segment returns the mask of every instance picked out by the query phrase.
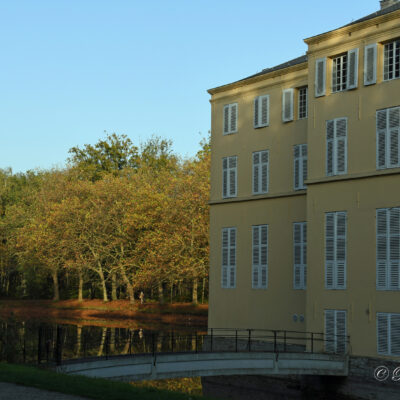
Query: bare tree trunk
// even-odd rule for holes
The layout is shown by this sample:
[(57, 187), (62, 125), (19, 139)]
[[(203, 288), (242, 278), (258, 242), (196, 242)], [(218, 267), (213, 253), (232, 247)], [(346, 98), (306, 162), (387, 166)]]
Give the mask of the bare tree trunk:
[(195, 278), (193, 279), (192, 294), (192, 303), (196, 305), (198, 304), (198, 282), (197, 278)]
[(131, 305), (135, 303), (133, 286), (129, 280), (128, 276), (127, 276), (125, 271), (122, 267), (121, 272), (122, 278), (126, 286), (126, 287), (129, 297)]
[(83, 274), (81, 269), (79, 267), (78, 274), (79, 281), (78, 290), (78, 301), (81, 302), (83, 301)]
[(117, 277), (115, 271), (113, 271), (111, 275), (112, 285), (111, 297), (113, 301), (117, 300), (118, 299), (117, 294)]
[(115, 336), (116, 330), (116, 328), (110, 328), (110, 333), (111, 331), (110, 338), (110, 352), (115, 352), (115, 340), (116, 334)]
[(206, 279), (204, 277), (202, 280), (202, 291), (201, 304), (204, 304), (205, 288)]
[(172, 305), (173, 301), (173, 282), (171, 279), (170, 284), (170, 302)]
[(59, 287), (57, 270), (53, 270), (51, 274), (52, 275), (54, 291), (53, 298), (54, 301), (58, 301), (60, 300), (59, 291)]
[(101, 341), (98, 353), (99, 358), (103, 353), (107, 333), (107, 329), (109, 328), (104, 327), (102, 330), (102, 334)]
[(102, 288), (103, 290), (103, 300), (104, 302), (108, 302), (108, 300), (107, 289), (105, 280), (103, 271), (101, 265), (98, 267), (100, 267), (98, 271), (99, 276), (100, 276)]
[(164, 304), (164, 299), (163, 286), (161, 280), (158, 285), (158, 292), (159, 302), (160, 304)]

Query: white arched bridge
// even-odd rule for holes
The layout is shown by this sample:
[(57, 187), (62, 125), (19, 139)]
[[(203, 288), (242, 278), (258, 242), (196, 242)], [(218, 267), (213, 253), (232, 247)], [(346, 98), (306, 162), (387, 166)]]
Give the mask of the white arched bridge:
[[(172, 341), (175, 345), (170, 346), (167, 351), (162, 351), (159, 337), (154, 335), (148, 336), (149, 354), (132, 353), (131, 342), (126, 344), (124, 354), (107, 353), (107, 349), (113, 343), (105, 343), (106, 356), (69, 359), (62, 355), (62, 349), (56, 351), (57, 371), (69, 374), (129, 381), (198, 376), (242, 375), (317, 375), (348, 376), (348, 348), (349, 338), (324, 338), (322, 333), (312, 333), (288, 331), (214, 329), (205, 334), (179, 336), (179, 343)], [(341, 340), (346, 344), (340, 347), (346, 353), (338, 354), (324, 352), (333, 347), (329, 341), (336, 343)], [(190, 345), (183, 350), (181, 341)], [(170, 337), (160, 339), (171, 343)]]

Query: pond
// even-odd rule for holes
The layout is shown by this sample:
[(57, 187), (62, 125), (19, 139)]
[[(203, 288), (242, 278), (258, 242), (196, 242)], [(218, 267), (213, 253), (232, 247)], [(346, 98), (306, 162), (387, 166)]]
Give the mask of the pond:
[(207, 330), (205, 326), (201, 327), (197, 324), (191, 327), (190, 319), (186, 325), (181, 324), (173, 325), (159, 321), (155, 324), (147, 322), (124, 325), (121, 321), (115, 327), (115, 320), (103, 320), (94, 324), (86, 323), (64, 323), (35, 320), (17, 320), (13, 318), (4, 319), (0, 319), (0, 360), (15, 363), (41, 364), (46, 363), (58, 363), (67, 359), (93, 357), (160, 352), (187, 351), (196, 351), (201, 348), (203, 337)]

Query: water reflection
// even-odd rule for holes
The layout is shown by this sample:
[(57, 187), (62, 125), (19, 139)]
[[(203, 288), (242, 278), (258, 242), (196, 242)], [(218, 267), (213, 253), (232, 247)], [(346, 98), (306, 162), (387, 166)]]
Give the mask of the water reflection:
[(26, 321), (0, 321), (0, 360), (16, 363), (26, 363), (59, 362), (66, 359), (99, 356), (105, 356), (159, 352), (184, 351), (196, 351), (201, 348), (203, 330), (183, 328), (171, 331), (169, 325), (163, 330), (134, 329), (130, 328), (88, 326), (80, 324), (75, 325), (42, 323)]

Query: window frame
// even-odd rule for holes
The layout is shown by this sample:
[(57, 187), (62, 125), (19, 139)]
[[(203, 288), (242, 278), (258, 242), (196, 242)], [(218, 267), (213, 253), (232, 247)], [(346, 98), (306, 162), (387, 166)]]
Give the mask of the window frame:
[[(293, 173), (294, 171), (293, 180), (293, 186), (295, 191), (300, 190), (305, 190), (307, 187), (304, 182), (307, 180), (308, 168), (308, 147), (307, 143), (303, 144), (295, 145), (293, 152), (294, 156)], [(297, 167), (296, 169), (297, 162), (299, 167), (298, 175), (299, 177), (298, 181), (298, 185), (296, 185), (296, 173)], [(306, 164), (306, 168), (304, 168), (304, 163)], [(297, 152), (298, 156), (295, 156)]]
[[(262, 95), (258, 96), (254, 99), (253, 106), (254, 106), (253, 111), (253, 125), (254, 129), (257, 129), (269, 126), (269, 114), (270, 102), (269, 97), (270, 97), (267, 93), (266, 95)], [(266, 122), (262, 123), (263, 117), (263, 100), (267, 101), (266, 102)]]
[[(348, 128), (348, 117), (340, 117), (330, 120), (326, 120), (326, 176), (332, 176), (343, 175), (347, 174), (348, 166), (348, 152), (347, 148)], [(338, 152), (338, 145), (340, 141), (344, 141), (344, 145), (343, 149), (344, 153), (343, 157), (344, 159), (344, 167), (343, 171), (338, 171), (339, 164), (339, 160), (340, 156)], [(337, 131), (337, 124), (342, 120), (346, 120), (346, 131), (344, 136), (338, 136)], [(332, 143), (332, 173), (329, 172), (329, 143)], [(333, 137), (331, 140), (329, 137), (329, 123), (333, 122)]]
[[(298, 120), (308, 119), (308, 87), (307, 85), (298, 88), (298, 97), (297, 95), (298, 105), (297, 109), (298, 113)], [(302, 97), (302, 91), (305, 91), (305, 95), (304, 93)], [(304, 112), (302, 112), (302, 105), (304, 109)], [(301, 104), (304, 103), (306, 104)]]
[[(383, 43), (383, 81), (385, 82), (400, 78), (400, 38), (396, 38), (396, 39)], [(390, 65), (391, 64), (387, 65), (387, 46), (394, 44), (393, 45), (393, 50), (392, 56), (393, 62), (392, 66), (394, 71), (389, 71)], [(385, 76), (391, 73), (393, 74), (392, 78)], [(397, 62), (396, 59), (396, 51), (398, 53)], [(396, 75), (397, 72), (397, 77)]]
[[(252, 289), (268, 289), (268, 245), (269, 241), (268, 232), (269, 229), (268, 224), (264, 224), (260, 225), (252, 225), (252, 271), (251, 269), (252, 276)], [(266, 235), (266, 244), (262, 243), (262, 230), (265, 229)], [(259, 245), (255, 244), (255, 233), (258, 229), (257, 239)], [(263, 249), (265, 249), (265, 263), (262, 263), (263, 255)], [(265, 274), (265, 282), (263, 285), (263, 271)], [(255, 273), (257, 270), (257, 283), (255, 277)], [(258, 258), (257, 263), (255, 262), (255, 258)], [(258, 256), (254, 257), (257, 252)]]
[[(294, 222), (293, 225), (293, 289), (298, 290), (305, 290), (307, 285), (307, 222)], [(296, 245), (300, 250), (300, 256), (301, 262), (296, 264)], [(300, 231), (300, 240), (296, 240), (296, 227), (299, 227)], [(296, 277), (298, 272), (299, 278), (297, 283)]]
[[(236, 277), (237, 255), (237, 227), (226, 227), (222, 229), (221, 254), (221, 289), (236, 289)], [(224, 246), (224, 233), (227, 232), (227, 246)], [(224, 283), (224, 267), (226, 267), (226, 286)], [(234, 246), (231, 244), (232, 240), (231, 232), (234, 232)], [(226, 265), (224, 265), (224, 251), (226, 248)], [(232, 259), (232, 250), (233, 254), (234, 264), (231, 263)], [(233, 273), (233, 284), (232, 281), (232, 271)]]
[[(396, 313), (376, 312), (376, 336), (377, 354), (381, 355), (390, 356), (400, 356), (400, 341), (398, 338), (396, 343), (394, 339), (400, 337), (400, 313)], [(392, 330), (393, 319), (398, 318), (397, 324), (398, 332)], [(398, 351), (393, 351), (394, 346), (398, 347)], [(382, 337), (382, 329), (385, 336), (386, 337)], [(383, 321), (385, 326), (380, 325)]]

